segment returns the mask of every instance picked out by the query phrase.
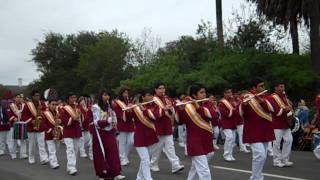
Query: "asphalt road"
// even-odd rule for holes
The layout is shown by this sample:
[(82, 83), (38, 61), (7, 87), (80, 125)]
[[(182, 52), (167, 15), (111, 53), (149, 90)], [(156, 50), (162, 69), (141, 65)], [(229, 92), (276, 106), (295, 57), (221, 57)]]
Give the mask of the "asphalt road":
[[(58, 151), (58, 159), (60, 164), (60, 168), (56, 170), (50, 169), (48, 165), (40, 165), (38, 160), (37, 164), (29, 165), (27, 160), (23, 160), (17, 159), (12, 161), (8, 155), (0, 156), (0, 180), (83, 180), (96, 180), (93, 167), (93, 162), (88, 159), (82, 158), (78, 158), (77, 167), (78, 165), (78, 174), (75, 176), (68, 175), (66, 171), (66, 158), (64, 145), (61, 145)], [(312, 152), (304, 152), (296, 151), (291, 154), (291, 159), (294, 163), (294, 167), (280, 168), (272, 167), (272, 159), (270, 156), (268, 159), (263, 172), (266, 173), (265, 180), (274, 180), (287, 179), (300, 180), (304, 179), (313, 180), (320, 180), (320, 161), (315, 158)], [(210, 163), (211, 169), (212, 179), (219, 180), (246, 180), (250, 178), (251, 162), (251, 153), (247, 154), (237, 152), (239, 148), (235, 148), (235, 158), (238, 160), (234, 162), (225, 162), (222, 157), (223, 150), (217, 150), (213, 159)], [(187, 179), (188, 172), (192, 161), (189, 158), (184, 156), (182, 148), (176, 146), (176, 151), (182, 162), (185, 166), (185, 170), (179, 174), (175, 175), (171, 173), (171, 165), (163, 153), (160, 160), (160, 172), (152, 173), (153, 180), (178, 180)], [(134, 148), (130, 156), (130, 165), (123, 168), (122, 174), (126, 176), (128, 180), (135, 180), (139, 165), (139, 158)]]

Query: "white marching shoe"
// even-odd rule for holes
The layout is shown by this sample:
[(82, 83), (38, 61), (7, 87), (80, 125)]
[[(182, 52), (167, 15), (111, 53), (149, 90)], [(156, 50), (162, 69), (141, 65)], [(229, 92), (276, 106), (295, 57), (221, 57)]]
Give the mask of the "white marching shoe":
[(126, 178), (126, 177), (122, 175), (117, 175), (119, 176), (114, 177), (114, 180), (122, 180)]

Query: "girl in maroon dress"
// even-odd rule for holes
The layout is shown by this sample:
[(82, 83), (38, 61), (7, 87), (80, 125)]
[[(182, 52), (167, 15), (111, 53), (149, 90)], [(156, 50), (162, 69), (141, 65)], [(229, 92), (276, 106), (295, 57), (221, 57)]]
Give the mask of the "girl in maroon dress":
[(99, 94), (97, 98), (97, 103), (94, 104), (92, 108), (93, 116), (93, 121), (91, 124), (91, 130), (93, 141), (93, 154), (94, 166), (97, 176), (101, 179), (112, 179), (116, 180), (125, 179), (125, 176), (121, 176), (121, 168), (118, 149), (117, 144), (114, 128), (116, 124), (116, 118), (115, 114), (112, 110), (110, 104), (111, 104), (110, 95), (106, 90), (102, 90)]

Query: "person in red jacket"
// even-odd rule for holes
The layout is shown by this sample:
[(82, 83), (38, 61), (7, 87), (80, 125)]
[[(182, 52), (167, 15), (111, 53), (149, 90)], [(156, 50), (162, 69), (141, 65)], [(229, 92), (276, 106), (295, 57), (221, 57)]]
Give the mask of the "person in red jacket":
[(197, 179), (206, 180), (210, 180), (212, 179), (208, 162), (208, 157), (212, 157), (214, 152), (213, 141), (213, 131), (211, 123), (212, 117), (209, 109), (205, 107), (205, 103), (197, 103), (196, 99), (197, 100), (203, 100), (206, 96), (206, 91), (203, 85), (199, 84), (195, 84), (190, 87), (189, 92), (190, 98), (186, 101), (192, 101), (184, 106), (183, 105), (179, 106), (178, 115), (178, 122), (186, 125), (187, 133), (187, 141), (186, 145), (187, 149), (187, 155), (191, 158), (192, 162), (187, 179), (190, 180)]
[(55, 169), (59, 167), (59, 165), (56, 154), (56, 142), (54, 141), (58, 141), (62, 139), (62, 132), (63, 128), (61, 125), (61, 120), (59, 116), (59, 113), (57, 108), (58, 104), (56, 99), (49, 99), (48, 102), (48, 108), (47, 110), (43, 112), (42, 116), (45, 123), (45, 140), (48, 148), (49, 156), (49, 164), (52, 169)]
[[(9, 150), (11, 158), (12, 159), (16, 159), (16, 151), (18, 140), (16, 139), (14, 139), (14, 126), (13, 126), (15, 122), (21, 121), (21, 114), (24, 108), (25, 104), (23, 102), (22, 104), (22, 99), (20, 94), (16, 94), (14, 98), (14, 102), (10, 103), (8, 109), (7, 107), (7, 112), (10, 123), (10, 127), (9, 142)], [(20, 159), (24, 159), (28, 158), (27, 154), (26, 145), (26, 140), (20, 140)]]
[(158, 164), (160, 157), (162, 151), (164, 151), (168, 158), (171, 164), (172, 168), (172, 173), (177, 173), (183, 170), (184, 166), (180, 164), (179, 158), (176, 154), (173, 139), (173, 132), (172, 128), (174, 123), (174, 113), (175, 115), (173, 104), (173, 100), (164, 94), (166, 90), (164, 83), (158, 82), (155, 86), (155, 94), (153, 99), (155, 103), (159, 108), (159, 111), (155, 113), (156, 118), (155, 123), (157, 134), (159, 137), (159, 142), (155, 151), (152, 155), (151, 162), (151, 171), (160, 171)]
[(39, 92), (40, 91), (34, 90), (31, 93), (31, 100), (26, 102), (24, 108), (22, 112), (21, 120), (26, 122), (27, 124), (28, 139), (29, 161), (30, 165), (35, 163), (35, 145), (38, 144), (39, 153), (40, 157), (40, 162), (41, 164), (45, 164), (49, 162), (48, 157), (45, 146), (45, 142), (44, 123), (42, 117), (42, 111), (46, 110), (46, 106), (40, 99), (41, 96)]
[[(152, 180), (150, 169), (150, 158), (157, 144), (158, 140), (154, 123), (155, 117), (153, 111), (159, 111), (159, 107), (151, 105), (153, 104), (151, 103), (141, 106), (137, 106), (133, 107), (132, 112), (132, 116), (134, 120), (135, 126), (134, 141), (134, 145), (137, 151), (140, 158), (140, 165), (139, 170), (137, 174), (137, 180)], [(140, 94), (140, 98), (139, 102), (143, 102), (144, 103), (152, 101), (153, 97), (151, 93), (147, 90), (143, 90)]]
[(243, 100), (240, 105), (239, 110), (240, 114), (244, 119), (243, 142), (250, 144), (252, 152), (252, 174), (250, 178), (252, 180), (258, 180), (263, 179), (262, 171), (267, 157), (267, 153), (268, 143), (274, 140), (275, 138), (272, 125), (272, 117), (270, 113), (271, 108), (265, 96), (263, 95), (258, 96), (258, 93), (262, 93), (265, 89), (265, 83), (261, 80), (254, 80), (252, 84), (252, 89), (245, 95)]
[(125, 166), (129, 164), (129, 161), (128, 156), (130, 151), (133, 147), (133, 142), (134, 142), (133, 138), (134, 134), (134, 124), (132, 120), (131, 113), (131, 111), (123, 111), (124, 108), (131, 105), (129, 101), (129, 88), (125, 87), (119, 91), (119, 93), (118, 98), (114, 100), (112, 104), (112, 108), (116, 114), (117, 118), (117, 129), (119, 132), (118, 139), (119, 145), (120, 161), (122, 166)]
[(212, 121), (211, 123), (213, 127), (213, 141), (214, 149), (216, 150), (220, 149), (218, 145), (217, 144), (217, 140), (220, 132), (219, 127), (220, 115), (216, 98), (214, 95), (208, 95), (209, 101), (207, 102), (202, 103), (208, 108), (212, 116)]
[[(9, 95), (10, 96), (6, 96), (7, 93), (4, 94), (4, 98), (5, 99), (1, 100), (0, 109), (0, 156), (5, 154), (6, 145), (9, 139), (10, 129), (10, 124), (7, 112), (8, 104), (9, 106), (10, 100), (12, 103), (12, 93), (8, 93)], [(11, 92), (10, 90), (9, 92)]]
[(234, 105), (233, 100), (234, 102), (234, 98), (232, 90), (233, 89), (227, 88), (224, 91), (224, 98), (221, 99), (219, 105), (219, 110), (221, 114), (221, 125), (225, 136), (224, 151), (223, 158), (224, 156), (225, 161), (235, 161), (235, 159), (233, 156), (233, 149), (235, 142), (235, 133), (236, 127), (237, 109)]
[[(79, 108), (81, 116), (81, 126), (82, 136), (80, 139), (80, 157), (87, 158), (89, 155), (89, 159), (92, 160), (93, 160), (92, 148), (92, 138), (89, 129), (89, 125), (92, 121), (93, 117), (92, 116), (92, 109), (91, 111), (92, 105), (92, 101), (90, 97), (88, 96), (83, 97), (79, 98)], [(88, 147), (88, 153), (87, 155), (86, 150)]]
[(76, 159), (79, 149), (79, 140), (82, 135), (81, 136), (80, 117), (80, 111), (77, 106), (76, 101), (77, 103), (77, 98), (75, 94), (76, 93), (69, 92), (66, 98), (66, 104), (61, 110), (60, 117), (63, 127), (63, 133), (64, 143), (66, 144), (67, 164), (67, 171), (70, 175), (74, 175), (77, 173), (76, 164)]
[(118, 180), (126, 178), (121, 173), (121, 168), (118, 148), (116, 138), (115, 136), (116, 116), (110, 105), (111, 103), (111, 98), (110, 93), (106, 90), (102, 90), (97, 96), (96, 101), (92, 108), (93, 116), (93, 121), (90, 129), (92, 134), (93, 140), (93, 158), (94, 166), (96, 174), (101, 180), (106, 179), (111, 179)]
[(236, 115), (236, 131), (238, 135), (239, 139), (239, 142), (240, 152), (248, 153), (251, 152), (247, 149), (246, 144), (243, 143), (243, 119), (240, 114), (239, 112), (239, 108), (241, 100), (240, 94), (238, 93), (236, 94), (234, 94), (234, 106), (235, 106), (237, 110)]
[[(272, 106), (272, 122), (276, 139), (273, 142), (273, 165), (277, 167), (291, 166), (294, 164), (288, 160), (290, 155), (293, 139), (291, 131), (289, 124), (289, 116), (293, 116), (293, 112), (292, 107), (290, 104), (291, 103), (287, 97), (285, 93), (285, 84), (281, 82), (275, 83), (275, 91), (268, 99)], [(282, 140), (283, 141), (282, 150), (280, 148)]]

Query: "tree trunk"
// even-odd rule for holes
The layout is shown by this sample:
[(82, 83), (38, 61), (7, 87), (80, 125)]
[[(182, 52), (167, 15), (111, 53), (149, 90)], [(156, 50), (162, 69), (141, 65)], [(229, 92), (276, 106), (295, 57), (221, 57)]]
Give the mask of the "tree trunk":
[(294, 54), (298, 54), (299, 56), (299, 40), (298, 25), (297, 20), (298, 19), (294, 18), (290, 21), (290, 31), (292, 42), (293, 55)]
[(314, 0), (313, 2), (314, 4), (311, 15), (310, 20), (310, 33), (311, 51), (311, 58), (313, 67), (316, 73), (320, 74), (320, 10), (319, 5), (320, 7), (318, 0)]
[(222, 14), (222, 0), (216, 0), (216, 16), (217, 26), (218, 40), (219, 46), (222, 51), (224, 47), (224, 45), (223, 31)]

